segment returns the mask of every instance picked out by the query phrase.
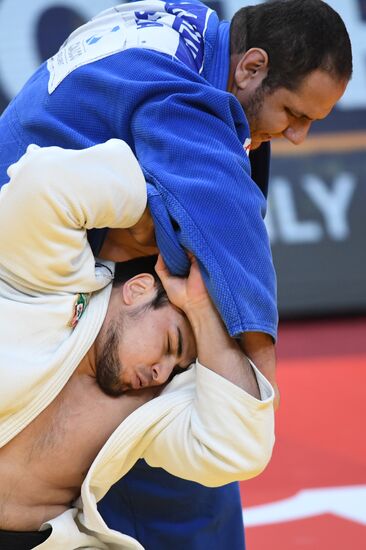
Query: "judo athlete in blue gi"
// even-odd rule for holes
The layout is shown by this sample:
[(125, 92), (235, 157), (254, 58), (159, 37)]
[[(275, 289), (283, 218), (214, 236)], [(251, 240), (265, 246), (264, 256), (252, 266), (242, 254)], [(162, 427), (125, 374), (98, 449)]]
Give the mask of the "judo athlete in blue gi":
[[(338, 15), (322, 0), (279, 0), (240, 10), (230, 22), (220, 22), (215, 12), (196, 0), (168, 3), (156, 0), (117, 5), (73, 32), (57, 53), (40, 67), (0, 118), (0, 184), (7, 182), (6, 169), (21, 156), (29, 143), (79, 149), (116, 137), (126, 141), (138, 158), (147, 182), (149, 212), (154, 223), (157, 244), (170, 271), (175, 274), (186, 274), (189, 264), (185, 250), (191, 250), (197, 259), (207, 287), (231, 336), (240, 338), (246, 352), (275, 386), (275, 358), (273, 344), (277, 329), (276, 284), (267, 234), (263, 220), (266, 206), (265, 196), (269, 162), (269, 140), (282, 136), (297, 145), (304, 140), (313, 120), (326, 117), (344, 92), (352, 72), (352, 58), (348, 34)], [(227, 550), (243, 550), (244, 540), (239, 492), (237, 484), (211, 489), (177, 479), (140, 461), (126, 477), (111, 490), (99, 505), (106, 521), (113, 528), (134, 536), (149, 550)], [(89, 233), (89, 240), (95, 254), (99, 253), (109, 234), (107, 228)]]

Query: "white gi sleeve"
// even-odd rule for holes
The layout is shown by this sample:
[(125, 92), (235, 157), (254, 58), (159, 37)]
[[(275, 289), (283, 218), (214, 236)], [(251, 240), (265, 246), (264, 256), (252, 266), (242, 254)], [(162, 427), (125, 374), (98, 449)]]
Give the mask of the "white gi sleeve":
[(51, 292), (91, 292), (106, 285), (105, 281), (98, 281), (93, 254), (87, 240), (86, 230), (93, 228), (126, 228), (135, 224), (142, 215), (146, 205), (146, 183), (138, 163), (127, 143), (117, 139), (111, 139), (105, 143), (81, 150), (71, 150), (54, 147), (39, 148), (36, 144), (29, 146), (25, 155), (8, 169), (9, 183), (3, 186), (0, 193), (1, 275), (5, 279), (34, 291)]
[(219, 486), (235, 481), (248, 479), (257, 475), (265, 468), (270, 459), (274, 443), (274, 418), (273, 401), (274, 393), (270, 384), (253, 365), (261, 392), (261, 401), (255, 398), (237, 386), (196, 362), (195, 396), (189, 406), (184, 407), (154, 439), (144, 453), (144, 457), (150, 466), (162, 467), (173, 475), (209, 486)]

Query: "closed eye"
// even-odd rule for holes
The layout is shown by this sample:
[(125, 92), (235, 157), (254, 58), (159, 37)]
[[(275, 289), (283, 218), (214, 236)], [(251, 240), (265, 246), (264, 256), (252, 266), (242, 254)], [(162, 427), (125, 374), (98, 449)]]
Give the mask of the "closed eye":
[(286, 107), (286, 112), (292, 117), (298, 120), (303, 120), (312, 121), (315, 120), (311, 118), (305, 114), (299, 113), (294, 113), (291, 109), (287, 108)]
[(286, 108), (286, 111), (289, 116), (293, 118), (298, 119), (302, 118), (303, 117), (296, 114), (288, 108)]
[(170, 337), (168, 334), (167, 342), (166, 351), (166, 355), (170, 355), (172, 351), (171, 340), (170, 342)]
[(183, 348), (183, 339), (181, 331), (179, 327), (177, 327), (176, 335), (172, 336), (173, 339), (171, 341), (171, 336), (169, 333), (167, 337), (166, 351), (166, 355), (174, 355), (178, 358), (180, 358), (183, 354), (184, 349)]

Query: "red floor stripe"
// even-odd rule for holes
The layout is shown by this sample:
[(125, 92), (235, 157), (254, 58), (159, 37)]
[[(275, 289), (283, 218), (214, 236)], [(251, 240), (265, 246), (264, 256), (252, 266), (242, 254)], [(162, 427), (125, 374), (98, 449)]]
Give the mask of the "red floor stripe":
[[(312, 351), (295, 358), (293, 343), (280, 354), (278, 373), (282, 399), (280, 410), (276, 415), (277, 442), (271, 463), (263, 474), (255, 479), (241, 485), (244, 510), (255, 514), (255, 506), (271, 504), (293, 496), (304, 490), (310, 490), (310, 509), (315, 511), (312, 517), (247, 528), (247, 550), (295, 550), (299, 549), (330, 550), (343, 550), (346, 546), (353, 550), (366, 550), (366, 439), (365, 435), (366, 405), (366, 322), (358, 320), (356, 330), (341, 330), (341, 323), (337, 323), (339, 329), (332, 339), (328, 325), (323, 341), (327, 350), (321, 347), (322, 335), (319, 326), (302, 327), (301, 346), (312, 346)], [(341, 502), (341, 515), (316, 510), (324, 496), (323, 488), (349, 487), (353, 490), (356, 485), (365, 486), (365, 500), (361, 506), (356, 498)], [(288, 330), (287, 338), (300, 330), (298, 326)], [(335, 493), (334, 501), (330, 499), (330, 505), (335, 505), (339, 493)], [(337, 357), (333, 352), (337, 347), (343, 351)], [(358, 352), (346, 355), (344, 351), (351, 349)], [(343, 334), (343, 343), (336, 342), (335, 336), (340, 339)], [(357, 344), (352, 347), (351, 332)], [(356, 516), (360, 509), (362, 518)], [(271, 508), (270, 513), (276, 512)]]

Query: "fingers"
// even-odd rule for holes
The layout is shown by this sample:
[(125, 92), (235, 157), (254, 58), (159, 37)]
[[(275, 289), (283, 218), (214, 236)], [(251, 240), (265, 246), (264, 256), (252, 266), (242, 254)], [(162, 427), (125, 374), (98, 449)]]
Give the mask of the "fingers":
[(159, 254), (158, 257), (157, 262), (155, 265), (155, 270), (159, 277), (161, 278), (165, 276), (165, 277), (169, 275), (169, 272), (165, 264), (165, 263), (161, 254)]
[[(173, 277), (169, 271), (165, 263), (161, 254), (160, 255), (159, 253), (157, 262), (155, 266), (155, 270), (157, 274), (162, 281), (165, 277), (165, 281), (168, 277), (172, 278)], [(188, 256), (191, 263), (191, 270), (194, 265), (198, 270), (198, 265), (197, 261), (195, 257), (191, 252), (187, 251), (186, 251)]]
[(165, 289), (166, 291), (167, 289), (167, 285), (172, 277), (168, 269), (165, 264), (165, 263), (161, 254), (160, 255), (159, 253), (157, 262), (155, 266), (155, 270), (163, 285)]
[(188, 250), (185, 249), (185, 251), (190, 261), (192, 267), (193, 264), (197, 264), (197, 262), (196, 258), (192, 252)]

